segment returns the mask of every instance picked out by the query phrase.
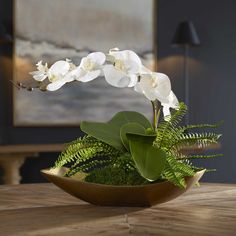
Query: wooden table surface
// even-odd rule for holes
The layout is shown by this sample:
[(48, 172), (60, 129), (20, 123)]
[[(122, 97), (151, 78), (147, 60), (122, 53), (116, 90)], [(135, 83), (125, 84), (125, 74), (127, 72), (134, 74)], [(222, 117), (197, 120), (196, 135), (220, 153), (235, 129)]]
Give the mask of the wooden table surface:
[(10, 235), (19, 236), (47, 235), (48, 236), (73, 236), (100, 235), (104, 236), (111, 235), (156, 235), (193, 236), (197, 235), (232, 236), (236, 235), (236, 185), (224, 184), (202, 184), (200, 188), (196, 187), (192, 189), (180, 197), (170, 202), (150, 208), (105, 207), (93, 206), (77, 199), (65, 193), (61, 190), (51, 184), (32, 184), (28, 185), (0, 186), (0, 235), (6, 236)]

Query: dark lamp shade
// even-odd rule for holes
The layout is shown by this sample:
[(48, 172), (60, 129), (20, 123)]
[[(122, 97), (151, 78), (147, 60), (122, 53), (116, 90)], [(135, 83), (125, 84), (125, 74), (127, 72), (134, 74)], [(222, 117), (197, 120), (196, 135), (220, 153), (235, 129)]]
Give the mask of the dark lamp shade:
[(8, 34), (3, 24), (0, 23), (0, 43), (11, 42), (12, 40), (12, 38), (10, 34)]
[(173, 38), (172, 43), (173, 46), (187, 46), (185, 45), (192, 46), (198, 46), (200, 45), (200, 41), (193, 23), (190, 21), (184, 21), (179, 24)]

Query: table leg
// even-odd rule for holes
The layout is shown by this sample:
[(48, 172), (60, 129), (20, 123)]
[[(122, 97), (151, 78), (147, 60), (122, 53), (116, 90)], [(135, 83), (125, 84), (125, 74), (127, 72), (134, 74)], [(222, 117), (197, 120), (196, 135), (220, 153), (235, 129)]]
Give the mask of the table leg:
[(4, 173), (3, 180), (5, 185), (6, 184), (12, 185), (16, 184), (20, 184), (21, 177), (20, 174), (20, 169), (24, 162), (26, 157), (24, 156), (16, 158), (8, 158), (5, 160), (0, 160), (0, 165), (2, 166)]

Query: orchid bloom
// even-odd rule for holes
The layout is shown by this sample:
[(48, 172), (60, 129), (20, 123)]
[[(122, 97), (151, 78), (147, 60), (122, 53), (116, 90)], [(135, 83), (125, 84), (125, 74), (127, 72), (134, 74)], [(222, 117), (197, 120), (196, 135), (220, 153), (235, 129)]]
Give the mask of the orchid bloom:
[(152, 73), (140, 75), (140, 80), (135, 86), (135, 91), (141, 93), (145, 96), (151, 101), (155, 101), (156, 99), (161, 102), (162, 107), (163, 105), (163, 110), (164, 116), (166, 116), (170, 114), (169, 108), (177, 108), (178, 106), (178, 101), (176, 97), (171, 89), (171, 84), (168, 76), (162, 73), (156, 73), (154, 72)]
[(151, 101), (158, 100), (161, 102), (165, 100), (170, 93), (171, 89), (171, 84), (169, 79), (167, 75), (160, 73), (156, 73), (154, 72), (152, 73), (140, 75), (140, 79), (138, 83), (137, 83), (135, 87), (135, 91), (136, 91), (143, 94)]
[(42, 63), (42, 61), (40, 61), (36, 64), (37, 70), (37, 71), (30, 72), (29, 74), (33, 75), (33, 78), (37, 81), (42, 81), (46, 79), (47, 77), (48, 67), (46, 62), (44, 66)]
[(67, 59), (66, 61), (62, 60), (55, 62), (49, 69), (47, 75), (48, 73), (48, 79), (50, 82), (47, 86), (47, 90), (52, 91), (58, 90), (60, 88), (66, 83), (71, 82), (76, 79), (74, 75), (73, 77), (73, 73), (76, 69), (75, 65), (69, 60)]
[(136, 53), (130, 50), (118, 51), (120, 50), (116, 48), (110, 50), (108, 55), (107, 56), (107, 60), (113, 64), (109, 64), (105, 65), (103, 69), (105, 78), (108, 83), (113, 86), (118, 87), (134, 87), (138, 80), (138, 76), (137, 75), (140, 71), (142, 67), (142, 63), (140, 59)]
[(76, 73), (77, 77), (76, 80), (83, 82), (89, 82), (93, 80), (102, 75), (102, 66), (105, 62), (106, 61), (106, 57), (104, 53), (100, 52), (93, 52), (95, 53), (91, 53), (86, 57), (82, 58), (81, 62)]

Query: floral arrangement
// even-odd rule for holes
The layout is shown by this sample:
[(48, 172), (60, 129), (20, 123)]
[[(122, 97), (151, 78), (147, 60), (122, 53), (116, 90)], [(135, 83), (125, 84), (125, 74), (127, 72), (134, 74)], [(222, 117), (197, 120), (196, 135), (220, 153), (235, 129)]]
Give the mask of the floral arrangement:
[(65, 84), (75, 81), (80, 82), (90, 82), (96, 79), (104, 79), (112, 86), (119, 88), (129, 87), (150, 101), (153, 112), (153, 119), (152, 123), (143, 115), (137, 112), (131, 111), (122, 111), (114, 115), (112, 119), (105, 123), (99, 122), (81, 122), (80, 126), (85, 135), (81, 137), (69, 144), (66, 150), (62, 152), (55, 164), (55, 167), (69, 166), (68, 170), (65, 175), (69, 177), (82, 172), (85, 176), (85, 181), (105, 184), (120, 185), (134, 185), (147, 184), (159, 181), (167, 180), (182, 188), (186, 187), (185, 176), (192, 176), (198, 171), (204, 169), (194, 166), (191, 162), (192, 159), (197, 159), (212, 158), (221, 155), (192, 155), (184, 153), (182, 149), (187, 146), (197, 145), (197, 147), (204, 147), (210, 144), (218, 142), (220, 135), (211, 132), (193, 133), (192, 130), (197, 129), (216, 128), (220, 124), (212, 124), (190, 125), (182, 126), (179, 124), (187, 111), (186, 105), (178, 100), (172, 90), (170, 80), (167, 75), (151, 71), (143, 65), (138, 55), (134, 52), (130, 50), (121, 51), (116, 48), (110, 50), (108, 54), (100, 52), (92, 52), (82, 59), (78, 67), (68, 59), (55, 62), (50, 68), (41, 61), (36, 64), (37, 70), (30, 73), (38, 83), (37, 88), (43, 90), (54, 91), (61, 88)]

